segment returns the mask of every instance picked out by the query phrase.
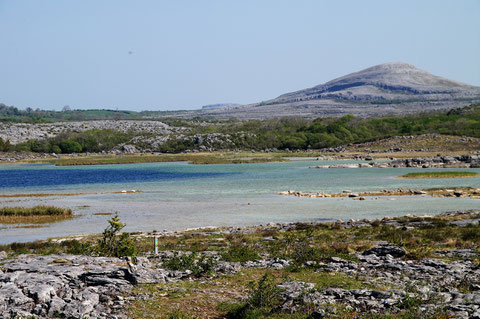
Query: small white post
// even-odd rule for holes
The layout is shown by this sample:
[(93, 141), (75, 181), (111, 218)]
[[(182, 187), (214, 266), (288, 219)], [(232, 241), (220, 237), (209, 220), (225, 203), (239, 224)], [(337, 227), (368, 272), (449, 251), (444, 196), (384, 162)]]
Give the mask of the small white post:
[(154, 236), (154, 254), (157, 255), (158, 255), (158, 236)]

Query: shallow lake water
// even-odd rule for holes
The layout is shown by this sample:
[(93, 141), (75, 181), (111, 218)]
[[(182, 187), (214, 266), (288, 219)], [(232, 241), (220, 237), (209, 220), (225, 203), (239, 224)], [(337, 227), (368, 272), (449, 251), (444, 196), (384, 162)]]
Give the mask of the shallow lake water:
[[(185, 162), (113, 165), (57, 167), (52, 165), (0, 165), (0, 194), (57, 193), (85, 193), (81, 195), (66, 196), (0, 198), (0, 206), (18, 206), (51, 205), (72, 208), (78, 217), (71, 220), (46, 225), (41, 228), (15, 228), (19, 225), (0, 225), (0, 243), (21, 242), (59, 236), (102, 232), (111, 216), (94, 214), (118, 212), (122, 220), (127, 224), (126, 231), (170, 230), (210, 226), (237, 226), (262, 224), (270, 222), (282, 222), (372, 218), (385, 216), (437, 214), (445, 211), (480, 208), (480, 200), (465, 198), (434, 198), (426, 196), (380, 197), (377, 201), (372, 198), (362, 201), (345, 198), (301, 198), (277, 195), (279, 191), (294, 190), (305, 192), (341, 192), (346, 189), (356, 192), (386, 189), (467, 186), (480, 187), (480, 178), (430, 179), (399, 179), (394, 177), (410, 172), (428, 171), (433, 169), (392, 168), (332, 169), (313, 169), (308, 166), (355, 162), (351, 161), (316, 161), (304, 159), (281, 163), (214, 165), (191, 165)], [(140, 193), (115, 193), (123, 190), (140, 190)], [(480, 169), (463, 169), (470, 171), (480, 172)]]

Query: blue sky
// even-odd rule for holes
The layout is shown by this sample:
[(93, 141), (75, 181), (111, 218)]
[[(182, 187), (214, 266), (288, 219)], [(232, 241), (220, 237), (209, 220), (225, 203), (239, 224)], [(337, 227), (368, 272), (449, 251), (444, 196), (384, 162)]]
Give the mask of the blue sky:
[(235, 1), (221, 0), (121, 1), (80, 0), (76, 1), (0, 0), (0, 103), (25, 108), (61, 109), (65, 104), (75, 108), (113, 108), (139, 110), (191, 109), (207, 104), (226, 102), (251, 103), (269, 99), (284, 93), (313, 86), (361, 69), (384, 62), (403, 61), (447, 78), (480, 86), (480, 0), (444, 1), (389, 1), (249, 0)]

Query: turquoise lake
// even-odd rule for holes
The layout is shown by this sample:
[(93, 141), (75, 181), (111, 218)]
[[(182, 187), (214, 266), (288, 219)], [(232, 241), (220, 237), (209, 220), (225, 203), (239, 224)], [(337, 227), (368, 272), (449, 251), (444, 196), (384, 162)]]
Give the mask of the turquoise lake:
[[(0, 165), (0, 194), (57, 193), (86, 193), (82, 195), (70, 196), (0, 198), (0, 206), (20, 206), (51, 205), (72, 208), (78, 217), (71, 220), (50, 224), (42, 228), (19, 228), (15, 225), (0, 224), (0, 243), (21, 242), (59, 236), (102, 232), (110, 216), (94, 214), (118, 212), (122, 220), (127, 224), (126, 231), (171, 230), (211, 226), (238, 226), (264, 224), (270, 222), (320, 221), (343, 219), (355, 219), (412, 214), (420, 215), (435, 214), (451, 210), (480, 209), (480, 200), (467, 198), (434, 198), (427, 196), (382, 197), (377, 200), (371, 198), (361, 201), (344, 198), (301, 198), (277, 195), (279, 191), (294, 190), (305, 192), (341, 192), (346, 189), (356, 192), (386, 189), (467, 186), (480, 187), (480, 178), (440, 179), (399, 179), (394, 177), (410, 172), (428, 171), (433, 169), (391, 168), (333, 169), (313, 169), (308, 166), (341, 163), (353, 163), (358, 161), (320, 161), (295, 159), (290, 162), (278, 163), (222, 165), (191, 165), (185, 162), (114, 165), (57, 167), (52, 165)], [(142, 192), (122, 194), (121, 190), (138, 190)], [(479, 173), (480, 169), (462, 169)]]

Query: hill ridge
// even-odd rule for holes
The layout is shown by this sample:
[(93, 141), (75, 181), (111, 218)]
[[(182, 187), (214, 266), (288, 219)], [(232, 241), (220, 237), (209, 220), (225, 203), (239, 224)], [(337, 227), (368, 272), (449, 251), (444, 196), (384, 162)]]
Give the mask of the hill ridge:
[(424, 99), (438, 98), (438, 95), (454, 95), (458, 98), (472, 96), (480, 96), (480, 88), (434, 75), (427, 71), (418, 68), (411, 64), (403, 62), (390, 62), (377, 65), (352, 73), (343, 76), (313, 87), (283, 94), (270, 101), (279, 102), (296, 102), (311, 99), (317, 99), (334, 98), (360, 100), (383, 100), (403, 98), (412, 98), (409, 95), (425, 94)]

